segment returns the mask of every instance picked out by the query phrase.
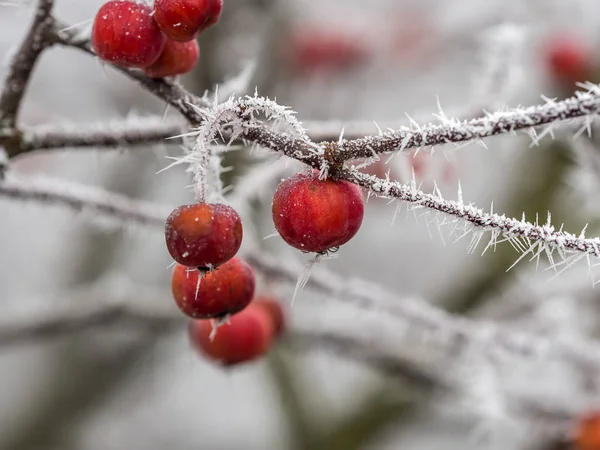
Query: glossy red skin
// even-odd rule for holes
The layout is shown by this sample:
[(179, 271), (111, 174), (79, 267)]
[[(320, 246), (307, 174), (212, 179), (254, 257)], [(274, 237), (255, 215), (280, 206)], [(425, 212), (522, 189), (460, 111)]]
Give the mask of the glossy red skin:
[(591, 55), (587, 47), (584, 43), (571, 38), (564, 37), (553, 41), (547, 44), (546, 56), (548, 68), (552, 77), (558, 82), (572, 85), (578, 82), (583, 82), (588, 81), (592, 76), (593, 70), (591, 60)]
[(175, 261), (189, 267), (216, 267), (228, 261), (235, 256), (241, 245), (243, 237), (243, 230), (240, 217), (234, 209), (224, 204), (199, 204), (185, 205), (174, 210), (167, 219), (165, 225), (165, 238), (168, 251)]
[(362, 222), (364, 211), (364, 201), (360, 187), (346, 181), (320, 180), (316, 176), (302, 174), (298, 174), (280, 183), (274, 195), (272, 209), (273, 220), (276, 228), (280, 235), (289, 245), (306, 252), (313, 252), (322, 253), (332, 248), (341, 246), (350, 240), (358, 231)]
[(173, 40), (183, 42), (193, 40), (197, 34), (217, 22), (220, 16), (223, 4), (223, 0), (155, 0), (155, 11), (154, 18), (160, 28), (166, 36)]
[(189, 72), (193, 69), (197, 62), (199, 57), (199, 46), (196, 40), (185, 42), (178, 42), (168, 38), (165, 46), (157, 61), (144, 71), (149, 76), (155, 78), (160, 78), (181, 75)]
[(153, 64), (158, 58), (163, 49), (166, 39), (151, 16), (152, 10), (148, 6), (130, 1), (122, 0), (114, 0), (102, 5), (95, 18), (92, 31), (92, 46), (96, 54), (102, 59), (118, 66), (130, 68), (146, 68)]
[(198, 289), (198, 278), (201, 272), (179, 264), (175, 266), (172, 276), (172, 292), (176, 303), (183, 313), (192, 318), (198, 319), (217, 318), (230, 314), (234, 314), (244, 309), (252, 300), (255, 289), (255, 279), (253, 269), (244, 261), (238, 258), (234, 258), (218, 268), (204, 275)]
[(233, 365), (251, 361), (267, 353), (271, 345), (273, 337), (273, 329), (268, 315), (266, 311), (251, 304), (247, 309), (229, 318), (229, 324), (225, 323), (218, 328), (212, 342), (209, 337), (212, 331), (212, 324), (210, 320), (194, 320), (190, 322), (188, 330), (191, 345), (205, 356), (224, 365)]
[(600, 411), (596, 411), (587, 414), (578, 421), (574, 434), (574, 448), (578, 450), (600, 450)]
[(253, 300), (252, 305), (265, 310), (268, 314), (273, 326), (275, 336), (280, 336), (285, 330), (287, 320), (284, 308), (281, 302), (272, 298), (264, 296), (258, 296)]

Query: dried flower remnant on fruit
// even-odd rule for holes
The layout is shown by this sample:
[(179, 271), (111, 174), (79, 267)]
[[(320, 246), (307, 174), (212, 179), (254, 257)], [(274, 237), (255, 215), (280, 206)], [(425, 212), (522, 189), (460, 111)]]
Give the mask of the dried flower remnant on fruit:
[(172, 276), (172, 291), (174, 300), (183, 313), (192, 318), (199, 319), (220, 318), (230, 314), (234, 314), (244, 309), (252, 300), (255, 289), (255, 278), (253, 269), (244, 261), (236, 257), (214, 270), (207, 273), (178, 264), (174, 268)]
[(165, 37), (161, 32), (151, 15), (152, 11), (147, 5), (126, 0), (112, 0), (102, 6), (99, 10), (94, 21), (91, 40), (93, 49), (99, 58), (119, 66), (129, 68), (147, 68), (157, 60), (165, 45)]
[(312, 252), (323, 253), (347, 243), (358, 231), (362, 223), (364, 212), (364, 202), (362, 193), (359, 187), (347, 181), (321, 180), (317, 176), (302, 174), (298, 174), (280, 183), (274, 195), (272, 207), (272, 214), (275, 227), (283, 240), (293, 247), (306, 252)]
[(165, 238), (168, 251), (175, 261), (188, 267), (209, 268), (216, 267), (226, 262), (235, 256), (241, 246), (243, 235), (243, 229), (240, 217), (234, 209), (224, 204), (213, 204), (199, 203), (179, 207), (173, 211), (167, 219), (165, 225)]

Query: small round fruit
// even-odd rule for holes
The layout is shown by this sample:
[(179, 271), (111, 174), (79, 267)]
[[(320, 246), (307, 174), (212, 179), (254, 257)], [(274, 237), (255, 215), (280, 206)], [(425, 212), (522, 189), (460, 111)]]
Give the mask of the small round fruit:
[(573, 438), (576, 450), (600, 450), (600, 411), (596, 411), (587, 414), (579, 420), (574, 431)]
[(205, 356), (224, 365), (232, 365), (251, 361), (267, 353), (271, 345), (273, 337), (272, 325), (268, 314), (262, 309), (251, 304), (248, 308), (230, 318), (228, 323), (221, 325), (216, 331), (211, 341), (211, 335), (214, 324), (209, 320), (191, 320), (189, 326), (189, 337), (191, 345)]
[(176, 303), (183, 313), (192, 318), (198, 319), (219, 318), (229, 314), (234, 314), (244, 309), (252, 300), (255, 289), (255, 278), (253, 270), (247, 263), (239, 258), (235, 257), (218, 268), (200, 277), (203, 273), (196, 269), (191, 269), (180, 264), (175, 266), (172, 276), (172, 292)]
[(189, 72), (193, 69), (197, 62), (199, 57), (199, 46), (196, 40), (192, 40), (187, 42), (178, 42), (168, 38), (165, 46), (157, 61), (145, 70), (146, 75), (155, 78), (160, 78), (181, 75)]
[(165, 35), (171, 39), (178, 41), (189, 41), (195, 38), (197, 34), (217, 22), (220, 16), (223, 4), (223, 0), (155, 0), (155, 11), (154, 18), (158, 25)]
[(364, 211), (364, 203), (361, 191), (358, 186), (346, 181), (322, 180), (313, 175), (297, 174), (281, 183), (276, 190), (273, 200), (272, 209), (272, 214), (275, 227), (283, 240), (293, 247), (306, 252), (313, 252), (322, 253), (346, 243), (357, 233), (362, 223)]
[(252, 304), (258, 308), (263, 308), (267, 313), (273, 325), (275, 337), (281, 335), (284, 331), (287, 322), (285, 310), (281, 302), (273, 298), (265, 296), (258, 296), (253, 300)]
[(94, 20), (91, 39), (93, 48), (98, 57), (115, 65), (128, 68), (146, 68), (153, 64), (158, 58), (165, 44), (165, 37), (161, 32), (151, 15), (151, 8), (143, 4), (125, 0), (111, 0), (100, 8)]
[(185, 266), (203, 268), (219, 266), (232, 258), (238, 251), (241, 245), (243, 234), (241, 219), (234, 209), (224, 204), (211, 204), (200, 203), (178, 207), (172, 212), (165, 222), (165, 236), (167, 248), (174, 260)]
[(546, 54), (546, 63), (550, 74), (553, 79), (559, 83), (569, 85), (570, 88), (577, 82), (582, 82), (589, 81), (593, 74), (591, 58), (591, 53), (585, 43), (579, 41), (572, 37), (562, 37), (547, 43)]

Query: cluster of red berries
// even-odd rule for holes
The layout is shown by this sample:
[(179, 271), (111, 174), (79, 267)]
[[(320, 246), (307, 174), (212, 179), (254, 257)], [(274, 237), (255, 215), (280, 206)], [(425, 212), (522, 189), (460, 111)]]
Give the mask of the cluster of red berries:
[[(177, 305), (183, 313), (193, 319), (190, 325), (190, 338), (193, 346), (210, 358), (226, 364), (235, 364), (251, 360), (266, 353), (274, 340), (284, 330), (284, 314), (280, 303), (267, 298), (254, 299), (255, 289), (255, 276), (251, 266), (236, 255), (242, 243), (243, 231), (241, 219), (234, 209), (224, 204), (197, 203), (176, 208), (166, 220), (165, 235), (167, 248), (176, 263), (172, 276), (172, 294)], [(326, 252), (346, 243), (356, 234), (362, 222), (364, 207), (362, 194), (359, 187), (346, 181), (321, 180), (314, 174), (298, 174), (280, 184), (274, 195), (272, 211), (275, 225), (283, 239), (292, 246), (306, 252)], [(229, 318), (229, 323), (215, 329), (215, 320), (221, 320)]]
[(199, 47), (196, 39), (197, 35), (217, 22), (222, 12), (223, 0), (155, 0), (154, 8), (131, 0), (111, 0), (102, 6), (95, 17), (92, 33), (92, 45), (98, 57), (120, 67), (141, 69), (150, 77), (158, 78), (183, 74), (192, 70), (199, 58)]

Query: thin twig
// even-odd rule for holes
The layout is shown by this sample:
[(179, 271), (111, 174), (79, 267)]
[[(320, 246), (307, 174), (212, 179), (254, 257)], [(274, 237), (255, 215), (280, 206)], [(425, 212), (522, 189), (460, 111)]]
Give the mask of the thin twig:
[[(198, 113), (197, 108), (207, 106), (205, 101), (190, 92), (178, 83), (168, 81), (164, 79), (156, 79), (148, 77), (139, 71), (111, 66), (136, 81), (148, 91), (158, 97), (162, 99), (183, 115), (191, 124), (196, 124), (201, 122), (202, 118)], [(90, 55), (95, 56), (88, 38), (82, 39), (77, 30), (71, 29), (64, 23), (57, 20), (53, 29), (53, 41), (57, 44), (78, 49)]]
[[(144, 144), (163, 142), (182, 133), (186, 125), (180, 121), (169, 121), (164, 124), (161, 117), (150, 117), (148, 118), (130, 118), (82, 125), (76, 124), (62, 124), (33, 127), (29, 129), (23, 129), (19, 144), (9, 148), (8, 155), (12, 157), (37, 150), (58, 149), (72, 149), (82, 147), (89, 147), (93, 148), (106, 147), (137, 146)], [(180, 142), (173, 138), (170, 142)]]
[(132, 223), (160, 227), (164, 227), (164, 222), (171, 210), (170, 208), (140, 201), (115, 193), (110, 193), (100, 188), (95, 188), (48, 178), (34, 177), (22, 177), (9, 173), (4, 180), (0, 182), (0, 197), (64, 206), (78, 212), (93, 212), (122, 223)]
[(10, 138), (15, 131), (18, 113), (33, 70), (40, 55), (50, 44), (47, 35), (53, 24), (52, 11), (54, 0), (40, 0), (31, 26), (22, 44), (16, 52), (9, 69), (8, 75), (4, 82), (4, 87), (0, 95), (0, 138)]
[(411, 127), (403, 127), (396, 131), (383, 132), (379, 135), (353, 140), (343, 140), (337, 147), (340, 159), (347, 160), (370, 157), (375, 154), (388, 153), (416, 148), (427, 147), (452, 143), (457, 144), (468, 141), (481, 139), (488, 137), (581, 118), (590, 118), (600, 113), (600, 86), (592, 84), (587, 84), (588, 92), (578, 92), (574, 96), (561, 101), (547, 100), (545, 104), (513, 109), (505, 112), (497, 112), (488, 114), (484, 117), (463, 121), (447, 119), (441, 124), (419, 125), (415, 124)]

